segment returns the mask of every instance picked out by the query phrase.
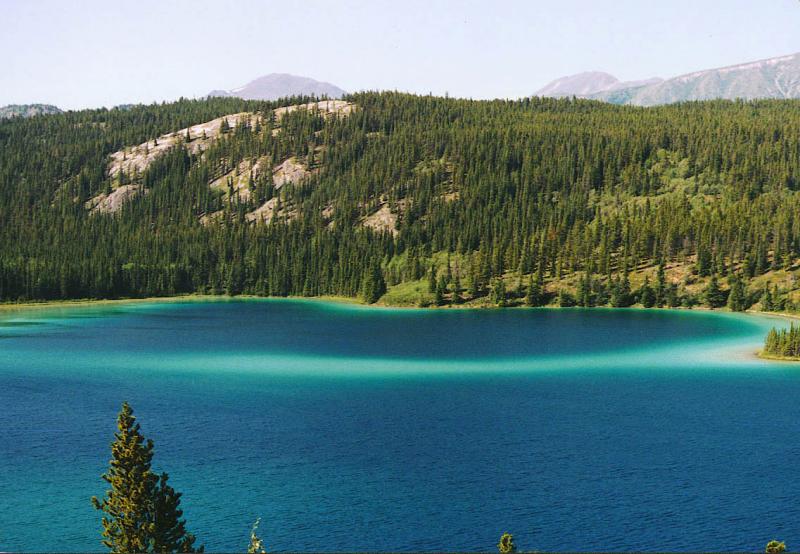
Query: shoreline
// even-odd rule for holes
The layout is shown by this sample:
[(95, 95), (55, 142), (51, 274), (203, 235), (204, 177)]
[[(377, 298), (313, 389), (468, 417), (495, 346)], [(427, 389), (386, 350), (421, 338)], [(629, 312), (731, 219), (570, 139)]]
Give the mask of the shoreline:
[[(502, 307), (484, 304), (476, 305), (463, 304), (455, 305), (419, 307), (415, 306), (394, 306), (380, 303), (372, 304), (365, 304), (357, 298), (331, 295), (310, 297), (299, 296), (269, 297), (250, 295), (239, 295), (235, 296), (202, 294), (172, 295), (174, 296), (109, 299), (75, 299), (0, 303), (0, 315), (27, 311), (108, 306), (120, 306), (151, 303), (164, 303), (251, 300), (289, 300), (328, 303), (353, 306), (361, 308), (384, 310), (497, 310), (520, 309), (571, 310), (573, 307), (566, 308), (555, 305), (532, 307), (515, 305)], [(621, 308), (608, 306), (587, 309), (596, 309), (604, 311), (637, 310), (654, 312), (658, 311), (715, 313), (723, 315), (732, 315), (739, 314), (777, 320), (800, 320), (800, 314), (747, 310), (743, 312), (735, 312), (725, 309), (712, 309), (702, 306), (690, 308), (679, 307), (671, 308), (645, 308), (641, 306), (632, 306)], [(756, 351), (748, 351), (745, 355), (748, 359), (767, 362), (798, 363), (800, 359), (796, 359), (766, 355), (760, 349)]]
[(81, 307), (85, 306), (118, 305), (160, 302), (164, 303), (179, 302), (228, 301), (240, 299), (245, 300), (297, 300), (345, 304), (374, 309), (411, 310), (492, 310), (527, 309), (568, 310), (572, 309), (625, 310), (696, 312), (727, 314), (740, 314), (779, 319), (800, 320), (800, 314), (780, 312), (765, 312), (753, 310), (746, 310), (742, 312), (732, 312), (726, 308), (714, 309), (703, 306), (696, 306), (691, 308), (679, 307), (646, 308), (640, 305), (635, 305), (624, 307), (600, 306), (585, 308), (578, 306), (564, 307), (553, 305), (531, 307), (523, 305), (503, 306), (503, 307), (485, 304), (467, 304), (436, 306), (423, 306), (394, 305), (382, 303), (367, 304), (355, 297), (331, 295), (313, 296), (301, 296), (291, 295), (283, 297), (274, 296), (207, 294), (192, 293), (184, 295), (153, 296), (137, 298), (44, 300), (40, 301), (10, 302), (0, 302), (0, 313), (4, 312), (35, 309)]

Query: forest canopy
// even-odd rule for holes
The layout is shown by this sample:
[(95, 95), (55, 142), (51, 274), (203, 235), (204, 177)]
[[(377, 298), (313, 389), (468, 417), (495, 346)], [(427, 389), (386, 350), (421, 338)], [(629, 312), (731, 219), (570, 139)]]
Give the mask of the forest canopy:
[[(360, 296), (364, 299), (437, 304), (481, 301), (499, 304), (626, 305), (727, 305), (731, 308), (794, 309), (794, 265), (800, 255), (800, 101), (708, 101), (647, 108), (617, 106), (586, 100), (535, 98), (487, 101), (369, 92), (346, 97), (346, 111), (289, 108), (317, 99), (291, 98), (272, 103), (216, 98), (116, 109), (89, 110), (0, 121), (0, 299), (7, 301), (155, 296), (187, 293)], [(192, 127), (223, 117), (216, 137)], [(128, 157), (136, 155), (148, 160), (141, 170)], [(114, 161), (127, 170), (111, 171)]]

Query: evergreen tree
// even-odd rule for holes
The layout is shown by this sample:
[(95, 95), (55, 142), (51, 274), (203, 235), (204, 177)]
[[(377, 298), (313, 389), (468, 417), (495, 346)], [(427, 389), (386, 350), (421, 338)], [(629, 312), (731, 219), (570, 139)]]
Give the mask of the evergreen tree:
[(372, 304), (378, 301), (386, 292), (386, 282), (379, 264), (375, 263), (367, 273), (364, 278), (361, 290), (361, 295), (365, 303)]
[(186, 531), (180, 507), (180, 495), (168, 483), (168, 475), (163, 473), (159, 478), (152, 470), (153, 442), (144, 437), (129, 405), (124, 403), (117, 419), (117, 432), (111, 447), (112, 455), (108, 470), (102, 477), (112, 487), (101, 501), (93, 497), (92, 502), (96, 509), (103, 512), (103, 544), (114, 553), (141, 552), (165, 553), (170, 552), (202, 552), (202, 548), (194, 549), (195, 537)]
[(540, 283), (531, 276), (529, 277), (525, 299), (525, 304), (530, 307), (535, 307), (543, 305), (543, 296)]
[(667, 287), (664, 264), (662, 262), (658, 264), (656, 286), (654, 291), (655, 295), (655, 305), (658, 307), (663, 307), (666, 302)]
[(506, 293), (504, 280), (501, 278), (496, 278), (492, 284), (492, 302), (496, 305), (503, 308), (506, 304)]
[(428, 292), (435, 293), (437, 286), (436, 269), (434, 265), (431, 265), (428, 276)]
[(777, 310), (776, 309), (771, 289), (771, 285), (767, 284), (762, 295), (761, 302), (761, 310), (769, 312)]
[(181, 493), (176, 492), (168, 483), (168, 477), (167, 473), (161, 473), (158, 486), (155, 492), (153, 526), (152, 551), (156, 553), (180, 553), (203, 552), (203, 548), (195, 549), (194, 544), (197, 538), (187, 531), (185, 521), (181, 519), (183, 513), (180, 507)]
[(613, 307), (629, 307), (632, 303), (631, 290), (629, 277), (627, 272), (625, 272), (622, 278), (614, 281), (612, 288), (610, 302)]
[(742, 279), (738, 275), (733, 275), (730, 280), (730, 291), (727, 303), (730, 310), (736, 312), (740, 312), (746, 309), (746, 303), (747, 293)]
[(720, 287), (716, 275), (712, 275), (709, 283), (704, 293), (705, 304), (710, 308), (717, 308), (725, 305), (725, 296)]
[(652, 288), (649, 283), (649, 278), (645, 276), (645, 281), (640, 289), (638, 294), (640, 303), (646, 308), (652, 308), (655, 304), (656, 299), (655, 294)]
[(153, 501), (156, 495), (158, 478), (151, 470), (151, 463), (153, 455), (153, 442), (142, 435), (131, 408), (126, 401), (122, 407), (117, 419), (117, 432), (111, 447), (112, 456), (108, 470), (102, 477), (111, 487), (102, 501), (93, 496), (92, 501), (96, 509), (105, 513), (102, 519), (103, 531), (103, 544), (113, 553), (142, 552), (149, 552), (154, 531), (153, 518)]
[(558, 296), (558, 303), (560, 307), (573, 307), (576, 303), (574, 298), (568, 291), (564, 289), (560, 289)]
[(514, 543), (514, 540), (512, 535), (508, 533), (504, 533), (501, 538), (498, 544), (498, 548), (499, 554), (512, 554), (516, 552), (516, 547)]

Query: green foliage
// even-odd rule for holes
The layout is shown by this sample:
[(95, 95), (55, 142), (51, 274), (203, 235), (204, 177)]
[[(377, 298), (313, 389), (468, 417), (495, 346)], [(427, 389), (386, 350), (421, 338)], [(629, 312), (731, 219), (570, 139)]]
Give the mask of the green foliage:
[(710, 308), (718, 308), (724, 306), (726, 302), (725, 294), (720, 288), (716, 275), (712, 275), (708, 285), (704, 292), (704, 296), (705, 304)]
[(776, 540), (772, 540), (767, 543), (765, 550), (765, 554), (780, 554), (786, 551), (786, 546), (784, 542)]
[(572, 307), (576, 305), (576, 302), (574, 296), (564, 289), (560, 289), (558, 295), (558, 303), (559, 307)]
[(500, 554), (511, 554), (516, 552), (516, 547), (514, 543), (513, 536), (508, 533), (504, 533), (501, 537), (499, 542), (497, 546)]
[(381, 269), (379, 265), (375, 264), (364, 277), (361, 293), (364, 301), (369, 304), (372, 304), (378, 301), (386, 292), (386, 283)]
[[(493, 292), (488, 284), (515, 271), (517, 279), (510, 296), (533, 306), (547, 302), (545, 289), (558, 290), (561, 280), (578, 284), (577, 304), (627, 306), (633, 301), (626, 273), (658, 266), (653, 293), (655, 306), (691, 304), (666, 276), (665, 268), (676, 262), (694, 266), (700, 277), (740, 270), (745, 292), (748, 280), (789, 265), (800, 256), (800, 227), (794, 223), (800, 206), (800, 101), (700, 102), (641, 109), (580, 100), (531, 98), (515, 101), (478, 101), (387, 93), (361, 93), (347, 98), (359, 107), (346, 117), (327, 117), (299, 109), (276, 120), (273, 108), (310, 100), (302, 97), (267, 103), (221, 98), (109, 110), (91, 110), (0, 121), (0, 300), (138, 297), (198, 292), (284, 296), (289, 294), (358, 296), (373, 291), (375, 264), (388, 268), (384, 278), (392, 287), (424, 279), (431, 258), (448, 253), (459, 261), (467, 302)], [(155, 147), (159, 136), (227, 115), (223, 136), (200, 155), (195, 149), (202, 137), (190, 135), (143, 171), (107, 176), (110, 154), (142, 142)], [(251, 195), (240, 199), (208, 184), (261, 158), (276, 166), (292, 156), (315, 170), (306, 181), (276, 188), (271, 171), (242, 179)], [(90, 214), (84, 202), (127, 183), (146, 190), (113, 215)], [(395, 232), (366, 229), (362, 221), (384, 205), (398, 218)], [(268, 224), (253, 223), (245, 216), (273, 198), (285, 213)], [(264, 115), (263, 123), (235, 125), (229, 115), (242, 111)], [(429, 279), (430, 302), (439, 288), (440, 263)], [(519, 289), (534, 274), (542, 296)], [(442, 301), (451, 293), (439, 290)]]
[(731, 311), (738, 312), (746, 310), (748, 306), (747, 293), (743, 280), (739, 275), (733, 275), (730, 280), (730, 291), (727, 303), (728, 307)]
[(767, 335), (765, 339), (764, 354), (771, 356), (786, 358), (795, 358), (800, 359), (800, 327), (795, 327), (793, 322), (788, 329), (783, 329), (779, 330), (772, 328)]
[(491, 286), (491, 299), (492, 303), (499, 307), (505, 306), (507, 301), (507, 296), (506, 292), (505, 283), (502, 277), (497, 277), (499, 278), (494, 279)]
[(175, 492), (168, 484), (168, 476), (163, 473), (160, 477), (152, 471), (153, 443), (144, 437), (129, 405), (124, 403), (117, 419), (117, 433), (111, 446), (112, 456), (108, 470), (102, 477), (111, 487), (102, 500), (93, 497), (92, 502), (96, 509), (103, 512), (103, 544), (112, 552), (197, 552), (194, 546), (195, 537), (186, 531), (180, 508), (180, 493)]
[(654, 292), (652, 287), (650, 286), (649, 279), (645, 277), (645, 280), (638, 292), (639, 302), (646, 308), (650, 308), (654, 306), (656, 302), (656, 296)]

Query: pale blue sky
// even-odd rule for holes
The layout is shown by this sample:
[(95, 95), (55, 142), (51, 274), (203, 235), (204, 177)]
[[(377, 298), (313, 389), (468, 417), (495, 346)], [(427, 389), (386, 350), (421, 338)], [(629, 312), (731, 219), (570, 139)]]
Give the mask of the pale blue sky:
[(0, 104), (45, 102), (72, 109), (200, 96), (215, 88), (231, 89), (268, 72), (287, 72), (331, 82), (347, 90), (392, 89), (478, 98), (527, 96), (556, 77), (588, 70), (605, 70), (624, 80), (677, 74), (800, 51), (800, 0), (550, 0), (441, 1), (255, 0), (230, 1), (214, 0), (0, 0)]

